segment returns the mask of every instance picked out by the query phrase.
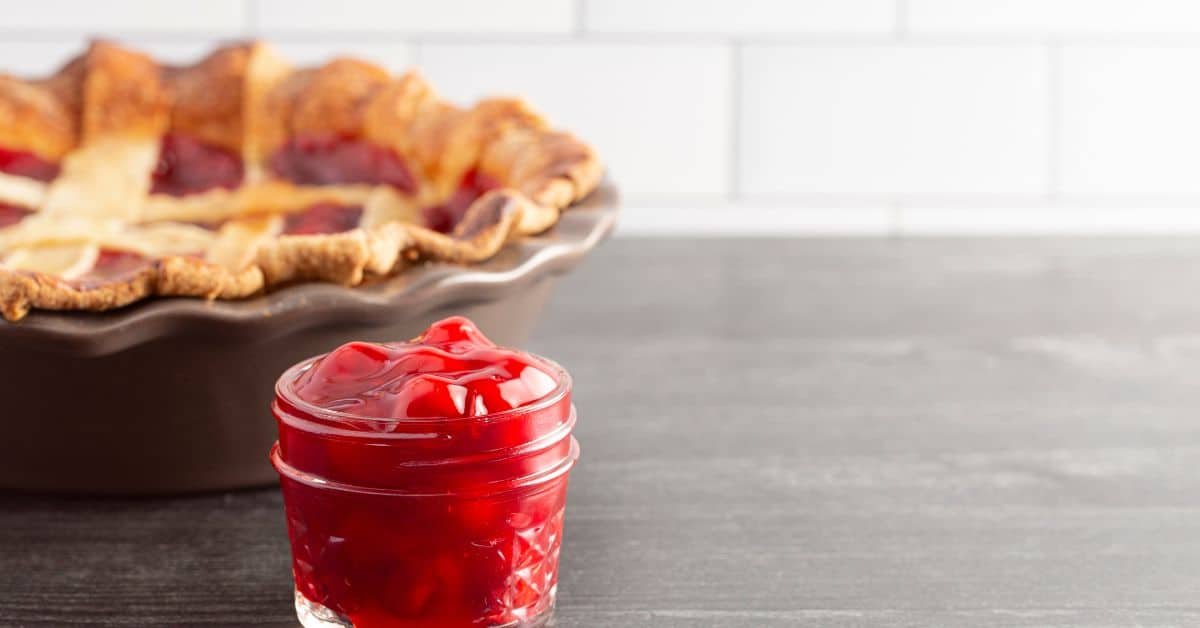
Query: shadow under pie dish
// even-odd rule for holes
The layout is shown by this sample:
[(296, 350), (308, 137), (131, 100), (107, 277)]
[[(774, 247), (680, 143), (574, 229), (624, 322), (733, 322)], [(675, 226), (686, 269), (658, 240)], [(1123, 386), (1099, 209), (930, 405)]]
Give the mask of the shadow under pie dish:
[[(112, 44), (98, 43), (48, 80), (0, 79), (0, 312), (13, 323), (0, 323), (0, 376), (16, 401), (9, 415), (27, 417), (0, 444), (0, 487), (91, 493), (162, 493), (229, 488), (274, 482), (264, 452), (274, 432), (266, 409), (273, 380), (287, 365), (351, 339), (407, 339), (433, 320), (452, 313), (470, 315), (508, 344), (522, 343), (558, 275), (570, 269), (611, 230), (616, 217), (616, 190), (599, 182), (601, 168), (591, 148), (568, 134), (552, 130), (519, 100), (495, 99), (462, 109), (440, 100), (416, 72), (394, 78), (366, 63), (342, 58), (314, 69), (290, 69), (261, 42), (224, 47), (195, 65), (174, 69)], [(58, 392), (64, 380), (73, 384), (68, 404)]]

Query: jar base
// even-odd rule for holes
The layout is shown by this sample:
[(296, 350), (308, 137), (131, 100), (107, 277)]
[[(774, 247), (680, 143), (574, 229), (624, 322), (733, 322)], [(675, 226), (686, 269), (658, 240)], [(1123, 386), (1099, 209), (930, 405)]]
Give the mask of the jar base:
[(301, 625), (305, 628), (353, 628), (353, 624), (349, 621), (330, 609), (310, 600), (301, 594), (299, 590), (294, 590), (294, 601), (297, 617)]
[[(305, 597), (299, 590), (294, 590), (294, 596), (296, 613), (299, 621), (304, 628), (355, 628), (353, 623), (330, 609)], [(545, 610), (535, 617), (525, 620), (512, 622), (502, 625), (498, 625), (491, 628), (541, 628), (548, 626), (554, 612), (555, 604), (555, 589), (549, 591), (550, 601)]]

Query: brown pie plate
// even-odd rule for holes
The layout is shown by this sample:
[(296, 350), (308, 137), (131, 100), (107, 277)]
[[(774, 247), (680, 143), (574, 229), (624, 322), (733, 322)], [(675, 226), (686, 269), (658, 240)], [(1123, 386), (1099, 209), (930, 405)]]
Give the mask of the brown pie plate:
[(265, 485), (276, 481), (266, 455), (276, 431), (269, 410), (274, 381), (289, 365), (353, 339), (383, 341), (411, 338), (433, 320), (456, 313), (471, 317), (498, 342), (519, 346), (529, 334), (558, 276), (572, 268), (613, 229), (619, 209), (616, 189), (603, 183), (591, 195), (566, 211), (551, 231), (510, 242), (490, 259), (467, 266), (435, 261), (352, 288), (323, 282), (292, 286), (240, 301), (209, 301), (187, 298), (153, 298), (110, 312), (34, 311), (17, 323), (0, 323), (0, 388), (6, 401), (4, 438), (0, 438), (0, 488), (87, 494), (165, 494)]

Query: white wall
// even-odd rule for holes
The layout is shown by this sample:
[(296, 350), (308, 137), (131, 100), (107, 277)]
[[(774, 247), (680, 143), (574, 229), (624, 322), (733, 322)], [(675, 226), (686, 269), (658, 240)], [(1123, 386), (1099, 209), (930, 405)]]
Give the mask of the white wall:
[(314, 61), (339, 51), (372, 58), (398, 69), (419, 63), (447, 96), (464, 101), (495, 91), (523, 94), (552, 118), (598, 145), (628, 197), (625, 231), (890, 233), (1164, 231), (1200, 231), (1200, 2), (1193, 0), (408, 0), (208, 0), (204, 2), (39, 0), (8, 11), (0, 29), (0, 66), (21, 73), (47, 72), (94, 34), (111, 36), (171, 59), (193, 58), (219, 40), (257, 35), (272, 40), (297, 60)]

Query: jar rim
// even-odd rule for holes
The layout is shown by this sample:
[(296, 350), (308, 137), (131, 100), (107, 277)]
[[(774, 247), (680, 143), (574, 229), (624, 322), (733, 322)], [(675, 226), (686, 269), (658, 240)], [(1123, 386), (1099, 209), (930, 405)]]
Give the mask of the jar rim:
[[(552, 467), (525, 476), (504, 479), (482, 484), (476, 484), (467, 489), (434, 491), (384, 487), (374, 487), (331, 480), (315, 474), (298, 469), (283, 459), (278, 440), (273, 444), (269, 453), (270, 462), (281, 476), (315, 488), (354, 493), (384, 496), (411, 497), (477, 497), (499, 495), (530, 486), (547, 483), (568, 473), (577, 461), (580, 454), (579, 442), (572, 436), (567, 436), (570, 440), (570, 449), (567, 455)], [(487, 488), (499, 486), (493, 490)]]
[(542, 397), (519, 407), (478, 415), (458, 417), (376, 417), (328, 409), (304, 400), (295, 392), (293, 385), (301, 375), (313, 366), (315, 362), (327, 356), (328, 352), (301, 361), (285, 370), (277, 380), (275, 386), (276, 397), (291, 406), (315, 418), (338, 422), (359, 421), (395, 423), (414, 425), (433, 425), (473, 421), (488, 422), (542, 411), (558, 403), (571, 392), (573, 381), (567, 370), (553, 360), (534, 354), (528, 354), (550, 368), (556, 380), (556, 387)]

